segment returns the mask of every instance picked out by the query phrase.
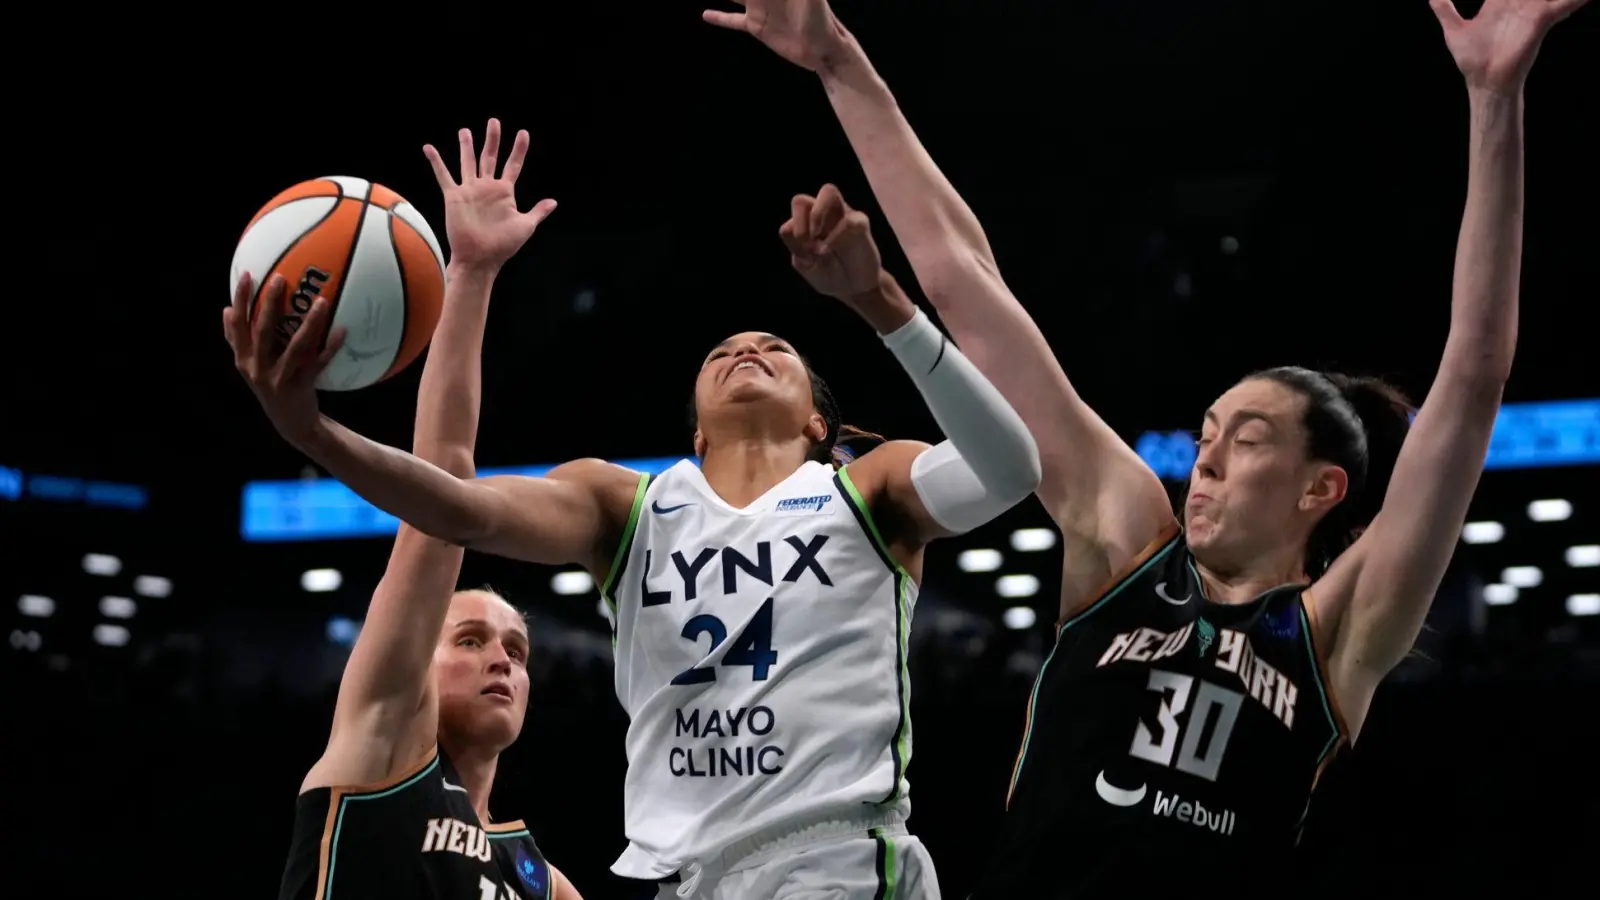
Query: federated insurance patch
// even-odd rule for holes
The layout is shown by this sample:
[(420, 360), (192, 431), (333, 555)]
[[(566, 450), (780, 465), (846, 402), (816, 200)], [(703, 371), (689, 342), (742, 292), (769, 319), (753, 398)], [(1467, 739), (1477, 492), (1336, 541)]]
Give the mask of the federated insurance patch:
[(800, 516), (805, 515), (815, 515), (823, 513), (834, 499), (834, 494), (821, 494), (812, 496), (784, 498), (778, 501), (774, 510), (774, 515)]

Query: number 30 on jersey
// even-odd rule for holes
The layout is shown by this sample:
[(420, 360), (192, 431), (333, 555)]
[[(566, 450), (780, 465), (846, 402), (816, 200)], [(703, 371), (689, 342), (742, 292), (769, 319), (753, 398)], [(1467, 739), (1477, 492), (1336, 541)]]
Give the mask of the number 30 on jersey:
[[(1129, 753), (1134, 757), (1191, 774), (1215, 782), (1217, 778), (1243, 699), (1243, 695), (1189, 675), (1156, 669), (1149, 671), (1148, 689), (1163, 696), (1157, 712), (1158, 735), (1142, 721), (1138, 723)], [(1181, 724), (1179, 720), (1187, 710), (1188, 714)], [(1214, 717), (1215, 726), (1207, 729)]]
[[(772, 646), (773, 612), (773, 599), (768, 597), (721, 658), (721, 667), (749, 667), (752, 681), (765, 681), (772, 667), (779, 656)], [(683, 627), (681, 637), (698, 645), (701, 634), (709, 635), (711, 640), (706, 656), (711, 656), (728, 638), (727, 628), (723, 621), (714, 615), (702, 614), (690, 618)], [(717, 681), (715, 664), (707, 663), (689, 668), (673, 678), (671, 683), (677, 685), (690, 685)]]

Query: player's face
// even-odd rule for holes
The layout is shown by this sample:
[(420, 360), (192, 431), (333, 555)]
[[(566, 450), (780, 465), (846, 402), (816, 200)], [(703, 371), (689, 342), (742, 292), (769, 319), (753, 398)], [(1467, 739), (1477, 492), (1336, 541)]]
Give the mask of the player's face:
[(1306, 400), (1297, 392), (1270, 380), (1254, 379), (1239, 383), (1219, 398), (1205, 414), (1183, 515), (1189, 544), (1203, 563), (1240, 568), (1256, 556), (1275, 555), (1288, 542), (1300, 547), (1327, 506), (1319, 495), (1329, 490), (1329, 465), (1306, 458), (1307, 437), (1302, 424)]
[(501, 748), (513, 742), (521, 731), (528, 700), (529, 680), (526, 665), (529, 643), (525, 624), (520, 615), (499, 597), (481, 592), (468, 592), (455, 595), (434, 658), (440, 705), (440, 726), (468, 740), (493, 744)]
[(795, 420), (796, 430), (810, 428), (813, 419), (821, 423), (814, 411), (810, 379), (804, 364), (792, 346), (776, 336), (758, 332), (745, 332), (733, 336), (718, 344), (706, 357), (696, 383), (695, 398), (700, 420), (704, 422), (757, 409), (778, 410)]

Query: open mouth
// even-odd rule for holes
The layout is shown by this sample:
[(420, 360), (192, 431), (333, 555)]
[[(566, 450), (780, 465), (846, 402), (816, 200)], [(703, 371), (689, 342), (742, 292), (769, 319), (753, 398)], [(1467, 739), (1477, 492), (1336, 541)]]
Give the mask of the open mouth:
[(724, 381), (742, 371), (749, 370), (758, 371), (770, 377), (773, 373), (765, 362), (754, 357), (743, 358), (729, 369), (724, 377)]
[(500, 696), (508, 699), (513, 699), (512, 692), (508, 686), (501, 684), (494, 684), (483, 689), (482, 694)]

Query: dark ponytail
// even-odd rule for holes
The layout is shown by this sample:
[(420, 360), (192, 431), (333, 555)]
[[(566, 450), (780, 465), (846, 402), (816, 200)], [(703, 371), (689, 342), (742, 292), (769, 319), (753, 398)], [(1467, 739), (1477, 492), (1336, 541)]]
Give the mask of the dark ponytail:
[(807, 361), (802, 358), (811, 385), (814, 407), (823, 418), (827, 429), (823, 440), (818, 443), (807, 456), (807, 460), (830, 465), (837, 469), (847, 465), (858, 456), (885, 440), (882, 436), (843, 423), (835, 400), (828, 386)]
[(1313, 530), (1307, 546), (1306, 573), (1311, 578), (1320, 577), (1334, 560), (1355, 541), (1376, 516), (1383, 503), (1400, 449), (1409, 430), (1413, 407), (1407, 397), (1397, 388), (1380, 379), (1314, 371), (1298, 367), (1280, 367), (1257, 373), (1250, 377), (1270, 380), (1297, 391), (1308, 400), (1303, 425), (1308, 435), (1308, 456), (1340, 466), (1348, 473), (1348, 487), (1345, 499), (1330, 510)]
[[(835, 400), (827, 384), (804, 357), (800, 358), (809, 378), (815, 411), (824, 419), (826, 431), (823, 439), (814, 446), (807, 456), (807, 460), (841, 468), (886, 439), (879, 435), (843, 423)], [(691, 433), (698, 427), (698, 413), (695, 398), (691, 395), (688, 411), (688, 422)]]

